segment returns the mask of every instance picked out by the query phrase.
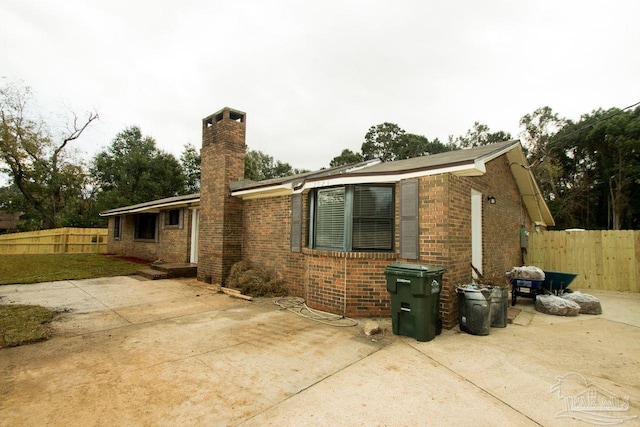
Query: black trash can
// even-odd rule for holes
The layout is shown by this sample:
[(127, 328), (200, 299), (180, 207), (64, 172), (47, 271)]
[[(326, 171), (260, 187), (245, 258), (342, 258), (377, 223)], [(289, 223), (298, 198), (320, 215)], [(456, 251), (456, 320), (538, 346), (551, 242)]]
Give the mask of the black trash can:
[(439, 318), (439, 298), (442, 285), (442, 276), (446, 269), (442, 268), (419, 265), (395, 263), (385, 268), (387, 289), (391, 294), (392, 329), (394, 334), (413, 337), (422, 342), (431, 340), (441, 332), (442, 324)]
[(487, 288), (480, 288), (475, 285), (457, 286), (456, 291), (458, 295), (459, 311), (459, 322), (461, 330), (470, 334), (477, 335), (488, 335), (490, 331), (491, 318), (490, 313), (490, 300), (491, 290)]
[(509, 291), (507, 287), (500, 286), (496, 286), (491, 289), (490, 299), (491, 303), (490, 311), (491, 313), (491, 318), (490, 327), (499, 327), (503, 328), (507, 326), (508, 304)]

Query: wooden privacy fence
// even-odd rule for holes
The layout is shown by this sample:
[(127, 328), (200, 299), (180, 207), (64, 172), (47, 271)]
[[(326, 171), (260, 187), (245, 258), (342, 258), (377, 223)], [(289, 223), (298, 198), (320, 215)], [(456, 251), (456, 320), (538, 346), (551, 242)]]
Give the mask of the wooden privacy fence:
[(108, 232), (106, 228), (58, 228), (53, 229), (29, 232), (0, 235), (0, 254), (35, 254), (58, 253), (107, 253), (107, 236)]
[(623, 230), (619, 231), (600, 230), (602, 231), (547, 231), (530, 234), (528, 238), (528, 253), (525, 257), (525, 264), (534, 265), (546, 270), (567, 272), (580, 274), (569, 286), (574, 289), (593, 289), (640, 292), (640, 231)]

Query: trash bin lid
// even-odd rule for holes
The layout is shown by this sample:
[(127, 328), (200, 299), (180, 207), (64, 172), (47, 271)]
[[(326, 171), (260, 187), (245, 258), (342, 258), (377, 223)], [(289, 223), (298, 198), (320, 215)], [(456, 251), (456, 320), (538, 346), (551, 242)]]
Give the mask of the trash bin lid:
[(386, 267), (385, 271), (392, 274), (408, 276), (415, 277), (425, 277), (432, 276), (441, 275), (445, 272), (445, 268), (429, 266), (413, 264), (394, 263)]

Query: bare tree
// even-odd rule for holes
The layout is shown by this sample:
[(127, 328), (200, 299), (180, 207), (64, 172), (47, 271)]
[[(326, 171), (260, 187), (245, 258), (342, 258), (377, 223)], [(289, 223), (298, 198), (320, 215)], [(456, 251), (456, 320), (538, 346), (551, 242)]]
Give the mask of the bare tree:
[(69, 143), (78, 139), (98, 116), (97, 112), (90, 112), (82, 119), (74, 113), (66, 130), (59, 137), (54, 138), (43, 120), (34, 118), (29, 109), (33, 96), (30, 88), (10, 83), (0, 88), (0, 170), (8, 175), (11, 183), (23, 197), (22, 204), (23, 208), (39, 218), (41, 229), (57, 227), (59, 214), (68, 202), (72, 201), (82, 193), (85, 175), (83, 167), (72, 160), (65, 151)]

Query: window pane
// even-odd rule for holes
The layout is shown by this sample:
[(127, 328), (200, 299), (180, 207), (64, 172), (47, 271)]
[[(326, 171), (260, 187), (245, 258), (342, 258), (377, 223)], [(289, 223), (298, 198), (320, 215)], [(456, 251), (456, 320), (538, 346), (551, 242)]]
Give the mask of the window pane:
[(383, 217), (388, 218), (393, 217), (392, 188), (388, 187), (378, 187), (356, 186), (354, 190), (354, 217)]
[(121, 217), (117, 216), (115, 217), (114, 218), (114, 225), (113, 236), (115, 239), (119, 239), (121, 236)]
[(157, 214), (139, 214), (136, 218), (136, 226), (135, 235), (136, 239), (148, 239), (150, 240), (155, 239), (156, 223)]
[(179, 225), (180, 221), (180, 210), (178, 209), (173, 209), (165, 213), (165, 225)]
[(344, 238), (345, 188), (337, 188), (335, 189), (318, 190), (317, 195), (316, 241), (316, 247), (339, 248), (343, 248)]
[(393, 190), (391, 187), (381, 187), (355, 186), (354, 191), (352, 250), (392, 250), (393, 246), (393, 221), (394, 217)]
[(392, 220), (354, 219), (353, 232), (353, 250), (392, 250)]

